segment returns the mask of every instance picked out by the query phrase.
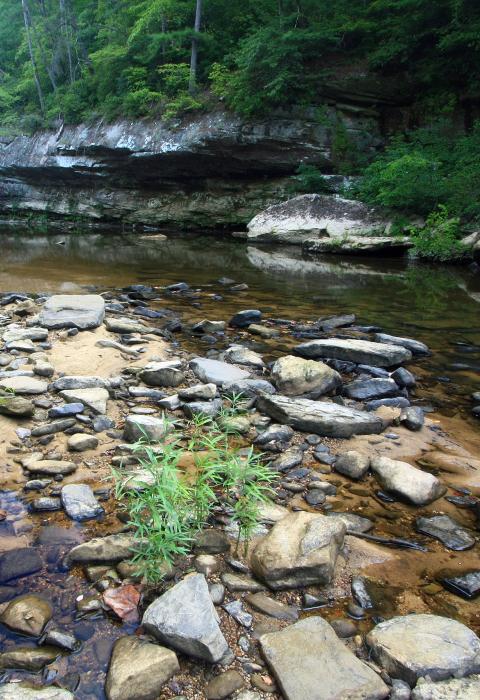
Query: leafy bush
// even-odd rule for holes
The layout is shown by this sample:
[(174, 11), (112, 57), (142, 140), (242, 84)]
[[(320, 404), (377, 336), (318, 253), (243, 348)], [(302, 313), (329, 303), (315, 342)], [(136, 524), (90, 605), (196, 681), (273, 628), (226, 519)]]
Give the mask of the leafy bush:
[(144, 87), (137, 90), (127, 93), (123, 100), (123, 107), (126, 115), (133, 118), (138, 117), (145, 116), (151, 113), (155, 104), (158, 104), (162, 96), (160, 93), (153, 91), (146, 87)]
[(332, 192), (332, 188), (328, 181), (315, 166), (302, 163), (298, 167), (294, 176), (292, 176), (289, 188), (290, 192), (295, 193), (328, 193)]
[[(187, 425), (188, 439), (172, 433), (174, 425), (166, 420), (166, 437), (162, 445), (153, 445), (142, 439), (135, 445), (143, 481), (136, 471), (129, 472), (121, 470), (114, 471), (117, 498), (123, 501), (138, 540), (138, 544), (134, 560), (148, 580), (154, 582), (161, 580), (165, 570), (164, 565), (172, 565), (177, 557), (188, 553), (196, 534), (206, 523), (215, 506), (223, 503), (238, 528), (238, 543), (243, 539), (246, 544), (258, 522), (260, 503), (268, 500), (271, 483), (277, 475), (261, 462), (261, 457), (253, 454), (253, 448), (245, 455), (229, 444), (229, 436), (219, 422), (200, 415)], [(184, 458), (193, 460), (192, 468), (185, 471), (179, 467)], [(228, 418), (229, 412), (222, 415)]]
[(410, 233), (413, 243), (413, 253), (421, 258), (442, 262), (461, 260), (467, 253), (466, 246), (459, 241), (460, 229), (460, 219), (451, 217), (445, 205), (440, 206), (428, 216), (424, 227), (411, 229)]

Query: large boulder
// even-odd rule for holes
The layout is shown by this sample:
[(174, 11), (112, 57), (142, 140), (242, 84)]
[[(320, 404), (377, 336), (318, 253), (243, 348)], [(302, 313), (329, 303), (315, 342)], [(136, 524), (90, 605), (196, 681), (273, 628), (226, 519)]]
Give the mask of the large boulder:
[(311, 432), (322, 436), (348, 438), (354, 435), (380, 433), (384, 427), (383, 421), (375, 414), (357, 410), (334, 403), (330, 403), (297, 398), (292, 399), (281, 395), (262, 395), (257, 400), (257, 408), (280, 423), (289, 425), (296, 429), (307, 432)]
[(209, 590), (205, 577), (201, 574), (197, 574), (186, 577), (153, 602), (147, 609), (144, 615), (142, 623), (148, 632), (154, 636), (161, 642), (169, 645), (185, 654), (213, 663), (219, 662), (229, 651), (228, 645), (219, 627), (217, 614), (210, 596)]
[(316, 194), (307, 194), (295, 197), (282, 203), (273, 205), (254, 217), (248, 224), (248, 239), (258, 241), (268, 241), (286, 243), (301, 243), (306, 240), (315, 238), (326, 239), (331, 238), (340, 240), (348, 236), (383, 235), (389, 223), (373, 209), (358, 201), (341, 198), (337, 196)]
[(332, 581), (337, 555), (343, 544), (346, 527), (341, 519), (301, 511), (290, 514), (275, 524), (269, 534), (257, 544), (252, 554), (251, 565), (253, 573), (273, 589), (285, 589), (311, 585), (324, 585)]
[(77, 328), (81, 330), (91, 329), (99, 327), (103, 322), (105, 314), (105, 302), (102, 296), (98, 295), (55, 295), (47, 299), (39, 316), (39, 321), (42, 326), (48, 329)]
[(334, 338), (310, 340), (300, 345), (295, 348), (296, 352), (302, 356), (313, 359), (327, 358), (380, 367), (390, 367), (413, 359), (410, 351), (402, 346), (358, 339)]
[(385, 669), (390, 676), (404, 680), (413, 688), (419, 678), (428, 675), (431, 680), (443, 680), (454, 674), (457, 678), (480, 672), (480, 640), (474, 632), (456, 620), (429, 614), (411, 614), (401, 617), (396, 617), (378, 624), (367, 636), (366, 640), (375, 661)]
[(285, 700), (381, 700), (389, 695), (389, 688), (373, 670), (354, 655), (337, 636), (330, 624), (319, 616), (315, 616), (300, 621), (280, 631), (262, 635), (259, 640), (266, 661), (277, 681)]
[(107, 676), (105, 689), (108, 700), (155, 700), (160, 696), (162, 687), (167, 680), (179, 670), (179, 666), (176, 654), (172, 651), (156, 644), (140, 639), (134, 636), (125, 636), (117, 640), (114, 645)]
[(324, 363), (288, 355), (277, 360), (272, 368), (272, 378), (279, 392), (288, 396), (294, 396), (307, 395), (311, 398), (316, 398), (333, 390), (341, 385), (341, 377), (337, 372)]
[(446, 489), (436, 477), (407, 463), (381, 456), (372, 458), (370, 466), (384, 489), (418, 506), (425, 505), (432, 502), (444, 494)]

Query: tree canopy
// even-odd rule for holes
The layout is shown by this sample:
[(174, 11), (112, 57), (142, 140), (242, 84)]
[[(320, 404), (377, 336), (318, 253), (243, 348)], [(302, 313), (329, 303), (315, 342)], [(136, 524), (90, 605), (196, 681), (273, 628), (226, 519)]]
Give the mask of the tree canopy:
[[(76, 122), (101, 116), (105, 118), (151, 116), (169, 117), (209, 106), (218, 98), (231, 108), (247, 116), (294, 104), (320, 104), (319, 90), (340, 60), (388, 79), (402, 78), (425, 108), (435, 111), (480, 94), (480, 3), (476, 0), (291, 0), (203, 0), (199, 7), (199, 0), (0, 0), (0, 122), (3, 127), (19, 126), (30, 129), (59, 120)], [(191, 72), (192, 45), (198, 53), (193, 82)]]

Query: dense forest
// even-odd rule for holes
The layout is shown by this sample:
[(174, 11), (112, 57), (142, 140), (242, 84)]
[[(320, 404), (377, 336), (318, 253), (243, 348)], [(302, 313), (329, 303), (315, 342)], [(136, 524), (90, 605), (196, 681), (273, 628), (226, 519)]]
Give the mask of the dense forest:
[(174, 116), (210, 106), (219, 98), (239, 114), (252, 115), (293, 104), (318, 104), (320, 85), (338, 72), (340, 61), (394, 80), (400, 77), (405, 90), (416, 97), (420, 110), (439, 113), (476, 97), (479, 91), (480, 37), (480, 4), (475, 0), (259, 0), (45, 0), (0, 0), (0, 117), (3, 127), (14, 124), (29, 129), (61, 119), (70, 122), (106, 117)]
[[(390, 134), (386, 149), (373, 160), (355, 151), (347, 140), (339, 146), (335, 167), (338, 173), (364, 175), (353, 196), (407, 215), (431, 216), (431, 230), (445, 229), (446, 251), (434, 251), (438, 257), (455, 257), (460, 225), (477, 226), (480, 215), (480, 128), (477, 121), (480, 103), (480, 2), (474, 0), (249, 0), (0, 0), (0, 134), (32, 133), (40, 127), (121, 118), (159, 118), (172, 123), (190, 113), (226, 108), (243, 116), (268, 118), (274, 111), (304, 108), (324, 119), (325, 86), (355, 84), (357, 78), (370, 80), (381, 100), (390, 100), (408, 115)], [(297, 192), (320, 191), (328, 186), (316, 168), (300, 164), (291, 189)], [(430, 254), (431, 241), (427, 240), (425, 254)]]

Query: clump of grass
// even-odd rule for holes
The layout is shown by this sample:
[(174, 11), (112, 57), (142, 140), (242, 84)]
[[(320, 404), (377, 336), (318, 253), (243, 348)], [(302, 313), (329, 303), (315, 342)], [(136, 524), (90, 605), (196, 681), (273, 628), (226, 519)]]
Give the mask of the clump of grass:
[[(138, 542), (133, 560), (149, 582), (157, 583), (164, 577), (165, 567), (172, 566), (176, 558), (189, 552), (196, 535), (205, 525), (216, 506), (223, 505), (231, 514), (233, 523), (238, 527), (237, 551), (242, 539), (247, 550), (249, 540), (259, 521), (260, 505), (268, 501), (271, 494), (271, 485), (277, 476), (252, 449), (244, 451), (234, 445), (236, 436), (222, 427), (221, 419), (238, 413), (240, 402), (238, 397), (233, 397), (229, 408), (222, 412), (218, 421), (203, 415), (198, 416), (187, 423), (184, 435), (174, 434), (169, 430), (160, 451), (143, 438), (133, 446), (139, 460), (139, 469), (145, 476), (142, 482), (134, 471), (114, 470), (117, 499), (123, 501)], [(180, 467), (180, 461), (189, 455), (193, 457), (193, 471), (189, 473)], [(129, 488), (130, 479), (135, 479), (135, 488)]]

